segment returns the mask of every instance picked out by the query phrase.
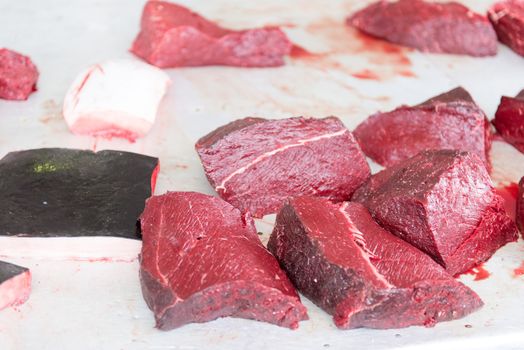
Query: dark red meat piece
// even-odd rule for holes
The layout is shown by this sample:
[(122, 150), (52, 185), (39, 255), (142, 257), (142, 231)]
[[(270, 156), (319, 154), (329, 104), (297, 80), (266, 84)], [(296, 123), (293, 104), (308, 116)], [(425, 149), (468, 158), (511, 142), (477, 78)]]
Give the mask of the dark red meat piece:
[(26, 100), (30, 94), (36, 90), (36, 84), (39, 74), (37, 69), (29, 57), (23, 55), (16, 52), (4, 48), (0, 48), (0, 98), (10, 100)]
[(518, 189), (518, 195), (516, 203), (516, 222), (519, 229), (524, 239), (524, 177), (522, 177), (519, 182)]
[(494, 4), (488, 12), (488, 16), (494, 27), (498, 37), (501, 42), (508, 46), (519, 55), (524, 56), (524, 1), (520, 0), (506, 0)]
[(306, 118), (301, 117), (278, 120), (267, 120), (259, 118), (247, 118), (230, 123), (201, 138), (195, 145), (209, 181), (221, 197), (244, 212), (249, 211), (253, 216), (257, 217), (276, 212), (289, 196), (310, 195), (328, 198), (334, 201), (342, 201), (348, 199), (352, 194), (370, 175), (370, 170), (365, 158), (353, 136), (338, 118), (330, 117), (322, 119)]
[(504, 140), (512, 145), (520, 151), (524, 153), (524, 89), (514, 98), (503, 96), (502, 97), (494, 118), (493, 123), (498, 133), (502, 136)]
[(412, 107), (402, 106), (392, 111), (383, 113), (379, 112), (371, 116), (357, 127), (354, 133), (365, 154), (376, 162), (384, 166), (390, 166), (414, 156), (421, 151), (431, 149), (458, 149), (475, 153), (485, 162), (486, 166), (490, 169), (489, 153), (491, 146), (491, 135), (489, 122), (484, 113), (475, 103), (467, 91), (462, 88), (457, 88)]
[(352, 200), (362, 203), (369, 209), (375, 219), (386, 229), (430, 255), (452, 275), (462, 273), (490, 258), (497, 249), (509, 242), (516, 241), (518, 234), (515, 224), (505, 212), (503, 200), (495, 191), (488, 173), (478, 157), (470, 153), (453, 150), (423, 151), (416, 156), (376, 174), (354, 194)]
[(31, 273), (27, 268), (1, 261), (0, 262), (0, 310), (10, 306), (16, 306), (25, 303), (29, 297), (31, 290)]
[(280, 66), (284, 64), (283, 57), (291, 51), (292, 44), (281, 30), (275, 27), (268, 27), (236, 31), (223, 28), (182, 6), (164, 1), (148, 1), (144, 8), (141, 21), (141, 30), (134, 42), (130, 51), (157, 67), (169, 67), (221, 65), (248, 67), (263, 67)]
[(486, 17), (476, 14), (463, 5), (455, 2), (440, 3), (418, 0), (400, 0), (393, 2), (384, 0), (376, 2), (357, 12), (348, 19), (348, 24), (353, 26), (365, 33), (398, 44), (415, 48), (424, 52), (459, 54), (475, 56), (488, 56), (495, 55), (497, 51), (497, 39), (496, 34)]
[(274, 258), (262, 245), (257, 235), (253, 221), (248, 214), (242, 215), (240, 211), (218, 198), (192, 192), (171, 192), (164, 195), (150, 198), (141, 217), (143, 244), (141, 256), (140, 275), (143, 294), (148, 305), (154, 312), (158, 329), (167, 330), (194, 322), (207, 322), (220, 317), (229, 316), (259, 320), (290, 328), (297, 328), (299, 321), (307, 319), (307, 313), (291, 283)]
[(437, 322), (457, 319), (474, 311), (483, 305), (479, 297), (471, 290), (457, 281), (427, 255), (383, 229), (374, 221), (365, 207), (358, 203), (333, 204), (324, 199), (311, 197), (299, 197), (290, 200), (280, 211), (268, 247), (280, 262), (297, 288), (306, 296), (333, 316), (335, 324), (341, 328), (369, 327), (374, 328), (396, 328), (418, 325), (432, 326)]

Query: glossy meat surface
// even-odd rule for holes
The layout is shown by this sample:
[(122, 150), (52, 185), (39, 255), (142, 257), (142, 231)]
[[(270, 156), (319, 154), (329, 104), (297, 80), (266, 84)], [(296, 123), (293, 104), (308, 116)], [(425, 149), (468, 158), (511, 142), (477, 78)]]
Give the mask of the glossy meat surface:
[(488, 16), (494, 27), (500, 41), (509, 47), (519, 55), (524, 56), (524, 0), (504, 0), (494, 4), (488, 12)]
[(494, 118), (493, 123), (498, 133), (502, 136), (504, 140), (512, 145), (520, 151), (524, 153), (524, 89), (516, 97), (512, 98), (513, 97), (502, 96)]

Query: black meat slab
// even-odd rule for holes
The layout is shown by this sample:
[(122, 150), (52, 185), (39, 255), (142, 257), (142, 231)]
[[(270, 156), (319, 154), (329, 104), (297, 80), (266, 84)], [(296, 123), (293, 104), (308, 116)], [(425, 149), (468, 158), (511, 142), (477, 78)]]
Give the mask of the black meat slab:
[(136, 229), (137, 220), (144, 207), (146, 199), (152, 195), (159, 159), (139, 154), (117, 151), (102, 151), (95, 153), (91, 151), (57, 148), (45, 148), (8, 153), (0, 162), (0, 192), (2, 196), (0, 207), (0, 235), (33, 237), (86, 236), (113, 236), (126, 238), (141, 239)]
[(0, 310), (10, 306), (22, 305), (29, 297), (31, 290), (31, 273), (27, 268), (1, 261), (0, 262)]

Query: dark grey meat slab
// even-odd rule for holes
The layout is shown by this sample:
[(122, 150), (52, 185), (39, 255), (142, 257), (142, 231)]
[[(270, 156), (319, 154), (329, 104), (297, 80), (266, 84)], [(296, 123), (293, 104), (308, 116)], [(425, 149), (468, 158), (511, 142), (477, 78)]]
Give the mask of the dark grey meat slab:
[(127, 238), (140, 239), (136, 229), (137, 220), (145, 205), (145, 200), (151, 195), (158, 162), (157, 158), (127, 152), (113, 151), (102, 151), (95, 153), (91, 151), (57, 148), (43, 148), (9, 153), (0, 162), (0, 191), (2, 198), (0, 205), (0, 235), (40, 237), (74, 236), (114, 236)]
[(0, 284), (1, 284), (10, 279), (27, 271), (29, 270), (27, 268), (16, 265), (2, 261), (0, 261)]

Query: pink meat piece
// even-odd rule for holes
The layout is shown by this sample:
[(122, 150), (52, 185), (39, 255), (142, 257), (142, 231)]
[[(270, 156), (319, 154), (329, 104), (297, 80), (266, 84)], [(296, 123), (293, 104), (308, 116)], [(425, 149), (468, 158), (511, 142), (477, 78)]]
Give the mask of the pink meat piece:
[(214, 131), (197, 141), (196, 148), (201, 160), (208, 180), (221, 197), (244, 212), (248, 211), (255, 217), (277, 212), (286, 199), (291, 196), (306, 195), (324, 197), (334, 201), (347, 200), (352, 194), (370, 175), (370, 170), (363, 154), (353, 136), (338, 118), (332, 117), (321, 119), (299, 117), (277, 120), (269, 120), (258, 118), (246, 118), (232, 122)]
[(36, 91), (36, 85), (39, 73), (36, 67), (32, 62), (30, 58), (14, 51), (4, 48), (0, 48), (0, 98), (10, 100), (26, 100), (32, 92)]
[(182, 6), (164, 1), (148, 1), (144, 8), (141, 21), (141, 30), (134, 42), (131, 51), (148, 62), (161, 68), (170, 67), (221, 65), (248, 67), (265, 67), (280, 66), (284, 64), (283, 56), (289, 54), (292, 45), (285, 34), (277, 27), (268, 27), (236, 31), (223, 28)]
[(473, 153), (480, 157), (490, 170), (489, 152), (492, 140), (489, 121), (484, 113), (475, 103), (467, 91), (460, 87), (434, 97), (427, 101), (415, 106), (402, 106), (392, 111), (384, 113), (380, 112), (370, 116), (353, 131), (364, 153), (376, 162), (384, 166), (391, 166), (414, 156), (423, 150), (438, 149), (457, 149)]
[(493, 123), (497, 131), (503, 138), (507, 142), (517, 148), (520, 152), (524, 153), (524, 89), (514, 98), (504, 96), (502, 97), (494, 118)]
[(148, 306), (153, 310), (158, 329), (169, 330), (192, 322), (205, 322), (227, 316), (259, 320), (294, 329), (298, 327), (298, 322), (307, 319), (307, 312), (294, 288), (274, 257), (264, 248), (257, 235), (253, 221), (248, 214), (244, 214), (219, 198), (192, 192), (170, 192), (164, 195), (149, 198), (141, 218), (143, 241), (140, 266), (140, 276), (143, 294)]
[(438, 322), (460, 318), (480, 308), (483, 304), (479, 297), (471, 290), (456, 280), (426, 254), (381, 228), (373, 219), (365, 207), (358, 203), (334, 204), (325, 199), (310, 197), (299, 197), (289, 200), (279, 213), (268, 246), (270, 250), (278, 259), (290, 278), (300, 291), (332, 316), (336, 325), (342, 329), (362, 327), (387, 329), (420, 325), (431, 326)]
[(0, 262), (0, 310), (4, 309), (11, 306), (17, 306), (26, 302), (29, 297), (31, 290), (31, 273), (27, 268), (1, 261)]
[(463, 5), (456, 2), (439, 3), (420, 0), (399, 0), (394, 2), (382, 0), (376, 2), (353, 14), (348, 20), (348, 24), (367, 34), (398, 44), (415, 48), (424, 52), (458, 54), (476, 56), (488, 56), (495, 55), (497, 51), (497, 38), (494, 30), (486, 17), (473, 12)]
[(496, 192), (486, 169), (481, 160), (474, 154), (454, 150), (423, 151), (416, 156), (373, 175), (363, 186), (356, 191), (351, 200), (364, 204), (379, 224), (389, 231), (430, 255), (452, 275), (460, 274), (487, 260), (502, 246), (509, 242), (516, 241), (518, 236), (517, 228), (506, 212), (504, 206), (504, 200)]
[(498, 36), (499, 40), (521, 56), (524, 56), (524, 0), (506, 0), (495, 3), (488, 12), (488, 16), (494, 27)]

